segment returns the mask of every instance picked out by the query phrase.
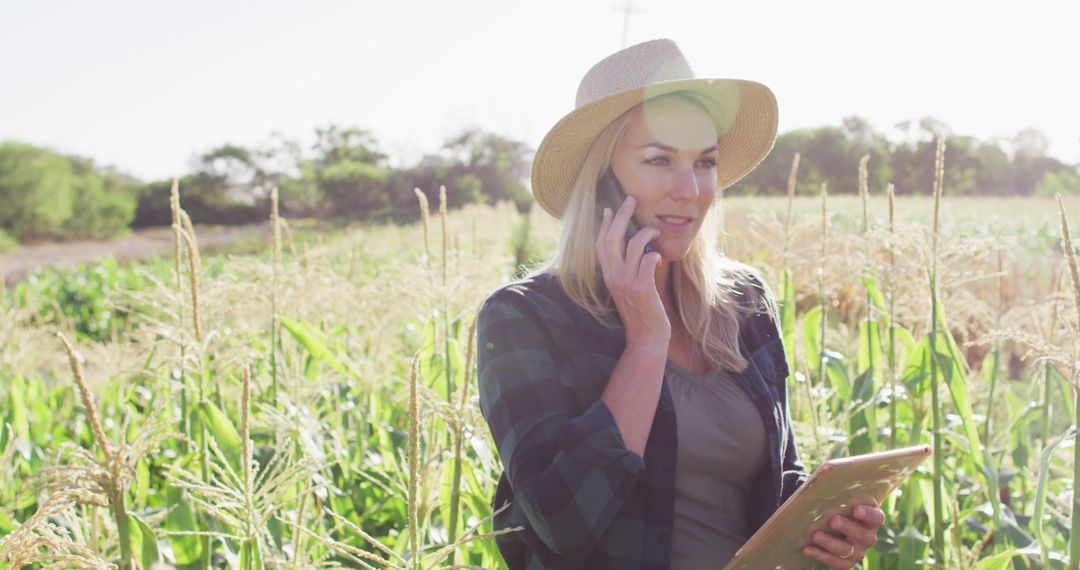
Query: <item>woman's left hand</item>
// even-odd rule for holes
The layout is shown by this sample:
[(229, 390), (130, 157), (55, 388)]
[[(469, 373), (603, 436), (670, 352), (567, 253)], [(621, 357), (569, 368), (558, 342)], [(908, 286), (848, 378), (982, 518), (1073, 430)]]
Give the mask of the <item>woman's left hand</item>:
[(810, 538), (812, 544), (803, 547), (803, 554), (836, 570), (847, 570), (853, 567), (863, 559), (867, 550), (876, 545), (878, 530), (884, 522), (884, 512), (879, 508), (870, 504), (861, 504), (852, 509), (855, 519), (841, 515), (834, 515), (829, 522), (832, 533), (821, 530), (815, 531)]

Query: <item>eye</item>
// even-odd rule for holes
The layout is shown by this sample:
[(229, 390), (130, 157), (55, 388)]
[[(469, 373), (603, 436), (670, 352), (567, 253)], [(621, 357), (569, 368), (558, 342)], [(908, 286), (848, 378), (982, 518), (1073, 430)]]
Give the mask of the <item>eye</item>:
[(669, 166), (670, 162), (667, 156), (657, 156), (652, 158), (647, 159), (643, 162), (656, 166)]
[(716, 158), (708, 157), (709, 158), (704, 158), (698, 161), (698, 165), (703, 168), (711, 169), (716, 167), (718, 162)]

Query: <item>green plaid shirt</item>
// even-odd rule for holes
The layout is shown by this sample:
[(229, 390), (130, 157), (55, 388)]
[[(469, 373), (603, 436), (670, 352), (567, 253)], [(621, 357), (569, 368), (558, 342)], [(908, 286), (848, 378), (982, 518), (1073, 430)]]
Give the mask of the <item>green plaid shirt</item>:
[[(607, 329), (567, 297), (553, 274), (541, 274), (503, 287), (488, 297), (480, 311), (478, 325), (478, 356), (480, 405), (505, 467), (492, 503), (495, 509), (510, 500), (512, 506), (494, 519), (495, 529), (523, 526), (525, 530), (497, 536), (498, 546), (510, 569), (668, 569), (673, 525), (675, 467), (677, 450), (675, 411), (670, 391), (664, 384), (643, 458), (626, 448), (611, 413), (600, 397), (626, 343), (622, 333)], [(756, 271), (747, 268), (742, 279), (745, 315), (740, 326), (740, 348), (750, 365), (736, 376), (764, 418), (770, 457), (753, 486), (748, 521), (754, 531), (808, 478), (795, 447), (786, 396), (787, 367), (772, 293)]]

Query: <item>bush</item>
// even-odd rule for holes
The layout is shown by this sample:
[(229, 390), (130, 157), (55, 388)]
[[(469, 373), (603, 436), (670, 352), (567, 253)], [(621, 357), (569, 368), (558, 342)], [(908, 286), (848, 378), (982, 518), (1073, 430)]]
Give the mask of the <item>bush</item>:
[[(242, 204), (230, 200), (226, 197), (228, 188), (226, 179), (202, 173), (182, 177), (179, 181), (179, 189), (181, 205), (195, 224), (244, 224), (260, 222), (268, 219), (269, 203), (267, 199), (258, 200), (253, 204)], [(172, 215), (169, 201), (172, 183), (169, 179), (143, 184), (136, 192), (137, 197), (131, 227), (169, 226), (172, 222)]]
[(111, 170), (100, 171), (90, 159), (60, 155), (48, 149), (15, 142), (0, 143), (0, 202), (6, 206), (0, 210), (0, 226), (18, 241), (30, 238), (106, 238), (125, 232), (133, 216), (135, 206), (134, 181)]
[(92, 162), (72, 158), (72, 163), (78, 176), (74, 188), (73, 204), (75, 213), (65, 227), (64, 236), (74, 238), (107, 238), (127, 233), (135, 211), (136, 201), (136, 182), (109, 171), (103, 175), (93, 168)]
[(1051, 197), (1058, 193), (1064, 196), (1076, 195), (1080, 194), (1080, 176), (1069, 168), (1065, 168), (1055, 172), (1046, 172), (1035, 189), (1035, 194), (1039, 196), (1044, 196)]
[(1, 228), (0, 229), (0, 252), (10, 251), (18, 247), (18, 242)]
[(0, 226), (21, 241), (31, 237), (56, 237), (62, 233), (63, 225), (72, 216), (72, 199), (75, 177), (67, 159), (48, 150), (21, 143), (8, 142), (0, 144), (0, 202), (6, 206), (0, 210)]

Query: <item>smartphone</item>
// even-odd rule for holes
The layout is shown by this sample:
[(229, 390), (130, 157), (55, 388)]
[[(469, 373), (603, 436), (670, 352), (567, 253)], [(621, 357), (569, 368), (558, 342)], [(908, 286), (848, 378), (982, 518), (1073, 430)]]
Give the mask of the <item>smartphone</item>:
[[(614, 216), (627, 197), (611, 168), (609, 168), (600, 178), (597, 185), (596, 202), (596, 213), (598, 220), (602, 220), (604, 207), (610, 208)], [(632, 216), (628, 223), (625, 238), (627, 243), (641, 228)], [(655, 251), (650, 242), (644, 246), (644, 253), (649, 253)]]

